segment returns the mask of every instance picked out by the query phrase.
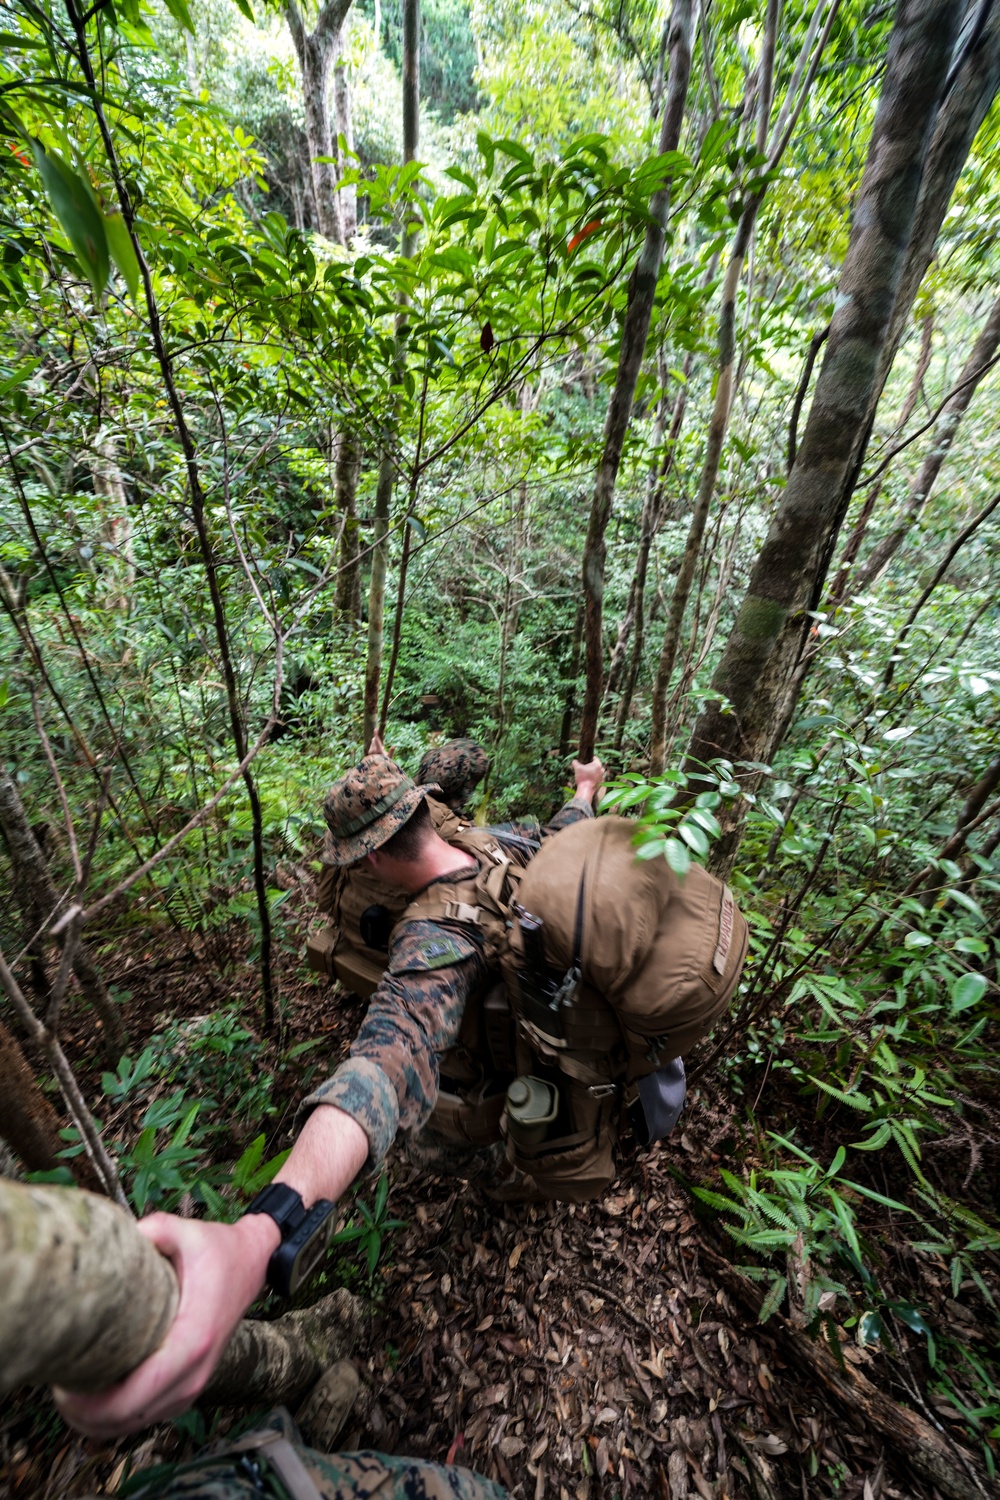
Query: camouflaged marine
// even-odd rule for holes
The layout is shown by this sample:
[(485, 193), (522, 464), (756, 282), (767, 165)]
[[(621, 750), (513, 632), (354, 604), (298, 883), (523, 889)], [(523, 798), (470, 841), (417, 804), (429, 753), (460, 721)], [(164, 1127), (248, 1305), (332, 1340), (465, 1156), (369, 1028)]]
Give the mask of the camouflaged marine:
[(506, 1491), (493, 1482), (466, 1469), (368, 1451), (326, 1454), (306, 1446), (286, 1410), (273, 1412), (264, 1428), (181, 1465), (165, 1465), (151, 1471), (145, 1485), (142, 1473), (133, 1476), (129, 1489), (135, 1500), (250, 1500), (254, 1497), (269, 1497), (273, 1500), (398, 1500), (505, 1500)]
[(468, 801), (476, 787), (489, 771), (489, 761), (484, 749), (476, 740), (459, 738), (426, 752), (421, 761), (415, 778), (418, 785), (428, 786), (436, 784), (440, 791), (440, 798), (456, 813), (464, 812)]
[[(468, 830), (445, 842), (435, 834), (425, 805), (431, 786), (417, 786), (387, 756), (369, 755), (331, 788), (323, 807), (329, 829), (324, 858), (348, 866), (367, 855), (387, 879), (407, 884), (411, 902), (427, 891), (440, 899), (436, 916), (404, 916), (391, 933), (386, 970), (372, 996), (368, 1012), (346, 1062), (303, 1103), (304, 1111), (322, 1103), (335, 1105), (356, 1120), (369, 1139), (368, 1169), (377, 1171), (398, 1132), (420, 1132), (438, 1111), (433, 1130), (455, 1125), (458, 1099), (480, 1098), (480, 1124), (473, 1123), (474, 1146), (498, 1139), (503, 1096), (502, 1077), (493, 1084), (462, 1040), (462, 1028), (492, 1025), (487, 998), (499, 981), (497, 950), (465, 903), (446, 900), (451, 890), (457, 896), (472, 877), (489, 867), (501, 872), (513, 863), (488, 830)], [(431, 853), (442, 863), (443, 874), (428, 865), (393, 856), (397, 837), (410, 823), (426, 825)], [(542, 831), (546, 835), (593, 814), (591, 804), (600, 776), (594, 771), (577, 783), (583, 788)]]
[(355, 768), (331, 787), (324, 802), (324, 816), (331, 834), (326, 845), (331, 861), (339, 865), (349, 865), (382, 847), (409, 821), (417, 808), (431, 792), (441, 790), (434, 782), (418, 786), (387, 756), (375, 754), (364, 757)]

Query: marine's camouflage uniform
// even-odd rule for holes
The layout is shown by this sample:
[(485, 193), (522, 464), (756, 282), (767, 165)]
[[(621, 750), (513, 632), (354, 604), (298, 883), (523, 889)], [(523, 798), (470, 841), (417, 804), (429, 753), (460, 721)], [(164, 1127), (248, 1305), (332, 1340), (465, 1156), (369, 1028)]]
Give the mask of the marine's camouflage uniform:
[[(302, 1103), (301, 1116), (319, 1104), (334, 1105), (352, 1116), (367, 1134), (370, 1149), (366, 1170), (377, 1171), (399, 1131), (418, 1132), (433, 1111), (439, 1088), (439, 1056), (456, 1042), (467, 1002), (494, 977), (483, 956), (481, 934), (473, 924), (419, 920), (401, 924), (393, 932), (387, 972), (371, 997), (368, 1013), (346, 1061)], [(324, 807), (335, 833), (334, 817), (348, 806), (347, 828), (359, 823), (358, 803), (376, 808), (385, 798), (385, 787), (409, 780), (386, 758), (368, 757), (329, 794)], [(377, 848), (387, 837), (360, 827), (340, 842), (340, 858), (345, 863), (369, 847)], [(543, 837), (593, 813), (588, 801), (574, 796), (541, 831)], [(442, 882), (467, 880), (467, 869), (442, 877)], [(366, 783), (363, 797), (357, 791), (359, 783)]]
[[(287, 1412), (280, 1408), (267, 1420), (267, 1427), (282, 1432), (295, 1446), (298, 1454), (323, 1500), (418, 1500), (505, 1500), (506, 1493), (499, 1485), (466, 1469), (440, 1465), (365, 1450), (351, 1453), (324, 1454), (306, 1446)], [(132, 1492), (135, 1500), (249, 1500), (253, 1497), (269, 1496), (274, 1500), (286, 1500), (288, 1491), (266, 1462), (266, 1450), (241, 1454), (227, 1453), (225, 1443), (216, 1454), (207, 1453), (188, 1464), (159, 1470), (147, 1486)]]

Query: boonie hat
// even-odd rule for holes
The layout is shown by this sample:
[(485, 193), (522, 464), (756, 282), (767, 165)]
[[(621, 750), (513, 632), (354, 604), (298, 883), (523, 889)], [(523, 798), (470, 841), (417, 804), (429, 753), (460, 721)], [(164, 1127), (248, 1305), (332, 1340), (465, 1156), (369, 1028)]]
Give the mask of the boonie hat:
[(489, 769), (489, 760), (483, 746), (471, 738), (458, 738), (426, 752), (420, 763), (416, 778), (418, 785), (438, 784), (444, 801), (456, 811), (460, 811), (476, 786)]
[(324, 858), (337, 865), (349, 865), (385, 844), (410, 818), (419, 804), (434, 787), (416, 785), (394, 762), (384, 755), (370, 755), (331, 786), (324, 800), (323, 811), (330, 833), (324, 848)]

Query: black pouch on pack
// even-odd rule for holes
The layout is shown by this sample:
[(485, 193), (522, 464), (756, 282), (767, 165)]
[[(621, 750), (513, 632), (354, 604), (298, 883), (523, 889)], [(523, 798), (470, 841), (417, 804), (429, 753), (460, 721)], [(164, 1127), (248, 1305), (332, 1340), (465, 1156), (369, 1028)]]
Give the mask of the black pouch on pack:
[(392, 914), (383, 905), (373, 904), (365, 909), (359, 920), (359, 929), (361, 938), (366, 947), (378, 951), (388, 952), (389, 940), (394, 922)]
[(629, 1108), (628, 1114), (632, 1129), (640, 1146), (664, 1139), (672, 1132), (681, 1114), (686, 1098), (686, 1075), (682, 1058), (677, 1057), (660, 1069), (637, 1080), (638, 1095)]
[(525, 1020), (558, 1043), (566, 1040), (566, 1014), (581, 990), (581, 949), (585, 884), (581, 876), (577, 905), (573, 963), (568, 970), (560, 971), (551, 967), (545, 958), (543, 921), (525, 910), (519, 908), (518, 915), (525, 961), (525, 967), (518, 971), (518, 982), (521, 992)]

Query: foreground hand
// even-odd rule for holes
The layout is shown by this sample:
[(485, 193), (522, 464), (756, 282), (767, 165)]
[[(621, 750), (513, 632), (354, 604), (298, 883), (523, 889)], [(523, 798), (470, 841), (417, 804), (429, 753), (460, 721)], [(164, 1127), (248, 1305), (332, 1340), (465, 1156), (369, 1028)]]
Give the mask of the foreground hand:
[(376, 731), (367, 750), (367, 756), (377, 755), (384, 756), (387, 754), (380, 732)]
[(599, 791), (605, 779), (605, 769), (601, 761), (596, 757), (585, 764), (574, 759), (572, 765), (575, 781), (576, 795), (593, 803), (594, 798)]
[(156, 1213), (138, 1223), (140, 1232), (173, 1263), (181, 1287), (177, 1315), (162, 1345), (123, 1381), (98, 1394), (75, 1394), (58, 1389), (54, 1393), (59, 1411), (70, 1425), (92, 1437), (109, 1438), (133, 1432), (186, 1410), (202, 1391), (238, 1322), (263, 1285), (269, 1257), (280, 1241), (279, 1229), (267, 1215), (250, 1215), (232, 1225), (208, 1223)]

